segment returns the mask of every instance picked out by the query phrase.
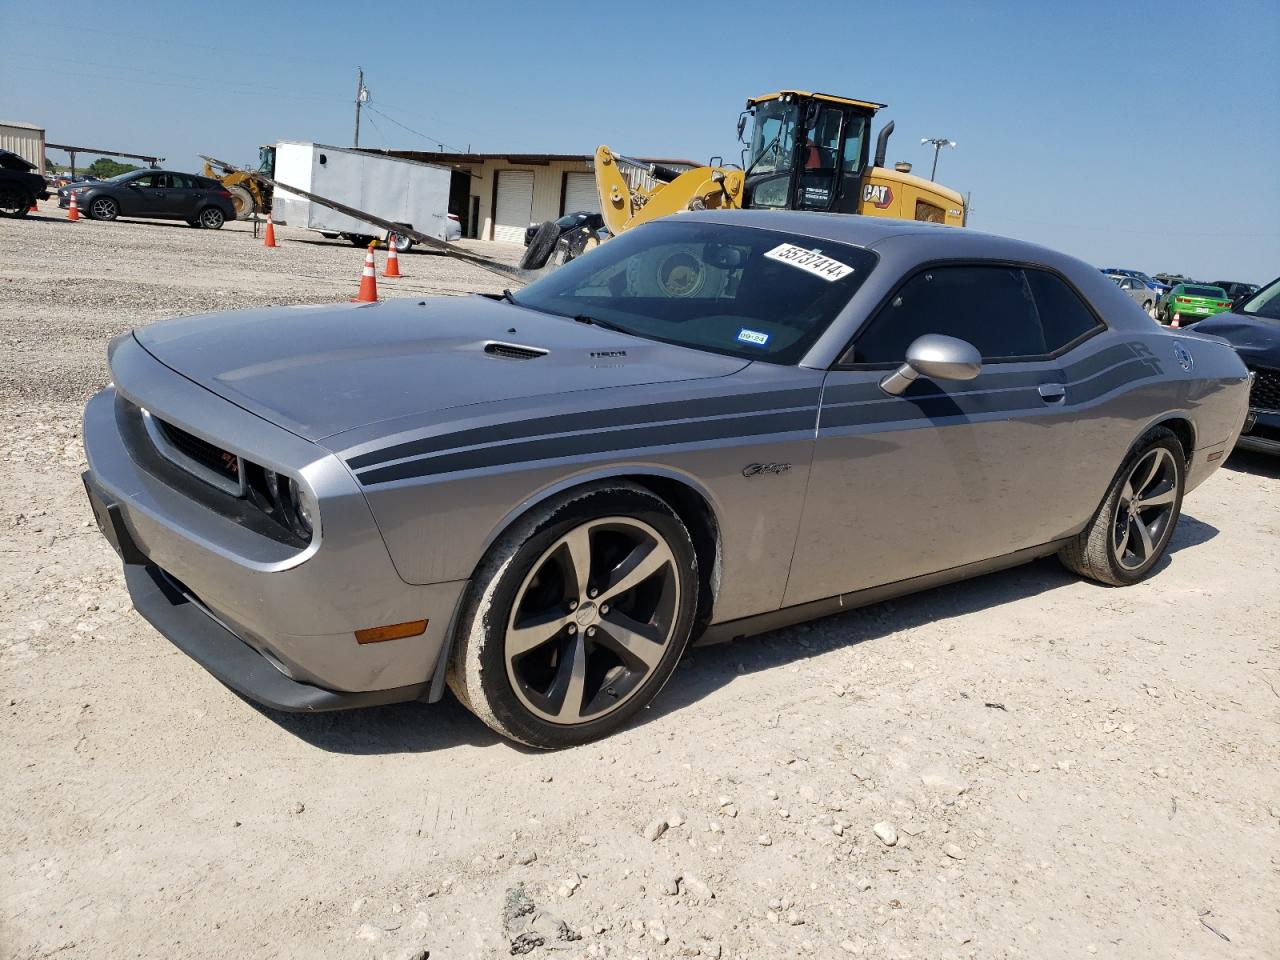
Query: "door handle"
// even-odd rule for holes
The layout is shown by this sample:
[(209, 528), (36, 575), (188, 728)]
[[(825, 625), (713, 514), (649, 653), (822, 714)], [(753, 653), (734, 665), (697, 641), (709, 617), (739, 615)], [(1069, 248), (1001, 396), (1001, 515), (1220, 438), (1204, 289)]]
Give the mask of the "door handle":
[(1065, 385), (1057, 383), (1045, 383), (1038, 386), (1038, 391), (1043, 400), (1047, 403), (1053, 403), (1062, 402), (1065, 398)]

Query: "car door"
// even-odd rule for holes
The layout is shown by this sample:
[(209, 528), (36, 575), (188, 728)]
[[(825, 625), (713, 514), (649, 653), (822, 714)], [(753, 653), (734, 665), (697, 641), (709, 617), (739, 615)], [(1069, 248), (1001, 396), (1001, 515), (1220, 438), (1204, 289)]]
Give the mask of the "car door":
[(193, 184), (185, 175), (174, 173), (164, 173), (161, 181), (167, 194), (164, 200), (164, 204), (157, 216), (178, 219), (192, 219), (195, 215), (195, 192), (192, 188)]
[[(1102, 328), (1100, 320), (1058, 275), (1013, 264), (981, 262), (925, 267), (907, 278), (869, 320), (825, 382), (811, 476), (784, 603), (803, 603), (961, 566), (1053, 541), (1069, 532), (1059, 502), (1076, 502), (1081, 478), (1073, 466), (1071, 416), (1064, 408), (1064, 368), (1057, 356)], [(921, 378), (899, 397), (882, 391), (878, 383), (903, 361), (909, 343), (929, 333), (951, 335), (975, 345), (983, 356), (983, 368), (974, 380), (942, 382)]]
[(126, 182), (123, 189), (119, 190), (121, 213), (125, 215), (146, 217), (153, 216), (162, 204), (166, 192), (162, 186), (161, 172), (149, 172), (140, 175)]

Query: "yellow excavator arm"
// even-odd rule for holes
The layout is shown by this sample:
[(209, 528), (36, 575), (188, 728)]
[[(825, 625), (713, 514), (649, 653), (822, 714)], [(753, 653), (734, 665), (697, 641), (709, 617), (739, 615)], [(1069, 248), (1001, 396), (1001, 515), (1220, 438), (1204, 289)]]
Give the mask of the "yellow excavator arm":
[[(595, 151), (594, 170), (603, 220), (610, 233), (615, 235), (647, 221), (685, 210), (741, 208), (744, 180), (742, 170), (705, 166), (682, 172), (616, 155), (605, 145)], [(655, 187), (632, 187), (622, 170), (625, 165), (644, 172), (658, 181)]]

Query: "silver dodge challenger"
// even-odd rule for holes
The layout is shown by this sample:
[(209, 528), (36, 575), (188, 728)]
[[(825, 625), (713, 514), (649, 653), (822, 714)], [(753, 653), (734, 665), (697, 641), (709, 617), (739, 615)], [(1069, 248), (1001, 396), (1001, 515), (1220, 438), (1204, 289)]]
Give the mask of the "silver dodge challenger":
[(689, 643), (729, 640), (1056, 554), (1075, 573), (1107, 585), (1132, 585), (1155, 570), (1176, 526), (1184, 494), (1206, 480), (1234, 444), (1248, 412), (1248, 371), (1225, 342), (1158, 327), (1102, 273), (1078, 260), (1027, 243), (927, 224), (820, 214), (733, 211), (682, 214), (628, 232), (516, 293), (253, 310), (178, 319), (141, 328), (110, 343), (111, 385), (91, 399), (84, 414), (85, 486), (101, 530), (121, 556), (133, 604), (159, 631), (234, 691), (276, 710), (318, 711), (443, 697), (445, 684), (488, 725), (508, 738), (545, 749), (581, 743), (616, 730), (656, 697)]

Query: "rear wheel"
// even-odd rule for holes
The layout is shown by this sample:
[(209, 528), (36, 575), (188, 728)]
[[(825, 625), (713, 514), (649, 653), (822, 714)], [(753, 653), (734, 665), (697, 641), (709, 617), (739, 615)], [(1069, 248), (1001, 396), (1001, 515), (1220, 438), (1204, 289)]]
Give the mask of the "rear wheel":
[(242, 185), (237, 184), (225, 187), (231, 195), (236, 220), (249, 220), (255, 212), (255, 203), (251, 192)]
[(95, 220), (110, 221), (116, 219), (119, 213), (119, 207), (117, 201), (108, 196), (100, 196), (91, 201), (88, 211), (90, 217)]
[(489, 726), (508, 738), (548, 750), (586, 742), (616, 731), (657, 695), (682, 655), (693, 626), (698, 581), (696, 556), (687, 529), (663, 499), (636, 485), (619, 481), (567, 494), (523, 519), (493, 547), (479, 568), (459, 628), (448, 680), (457, 697)]
[(205, 229), (217, 230), (221, 228), (225, 221), (225, 216), (223, 212), (220, 208), (213, 206), (208, 206), (201, 210), (197, 218), (200, 226)]
[(0, 185), (0, 215), (17, 218), (26, 216), (30, 207), (34, 201), (25, 190), (15, 185)]
[(1064, 565), (1078, 574), (1105, 584), (1120, 586), (1136, 583), (1149, 574), (1164, 553), (1179, 518), (1185, 482), (1185, 453), (1181, 443), (1172, 431), (1159, 426), (1145, 435), (1129, 454), (1093, 520), (1074, 540), (1060, 551), (1059, 556)]

